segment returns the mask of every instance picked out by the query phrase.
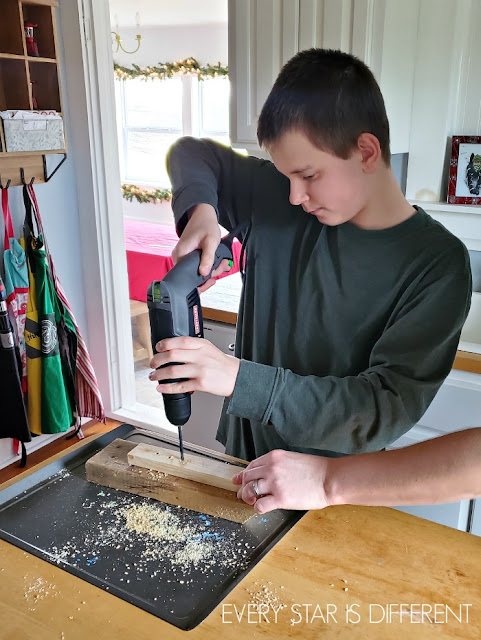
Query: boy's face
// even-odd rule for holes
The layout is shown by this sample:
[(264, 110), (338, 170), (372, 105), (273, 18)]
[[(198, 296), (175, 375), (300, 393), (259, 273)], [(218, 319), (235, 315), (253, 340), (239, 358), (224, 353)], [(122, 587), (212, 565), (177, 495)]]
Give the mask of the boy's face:
[(279, 140), (269, 147), (269, 151), (276, 168), (290, 180), (290, 202), (294, 205), (300, 205), (306, 211), (328, 226), (335, 226), (351, 220), (356, 225), (356, 218), (362, 214), (369, 201), (372, 185), (372, 176), (364, 171), (363, 154), (356, 148), (348, 159), (342, 159), (330, 153), (325, 152), (314, 146), (302, 132), (293, 130), (283, 134)]

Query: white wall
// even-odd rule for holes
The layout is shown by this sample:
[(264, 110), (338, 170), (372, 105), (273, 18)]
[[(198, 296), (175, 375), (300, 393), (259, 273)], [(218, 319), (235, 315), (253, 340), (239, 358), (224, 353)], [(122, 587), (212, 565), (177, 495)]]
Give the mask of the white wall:
[(169, 202), (164, 202), (156, 204), (150, 203), (140, 203), (136, 201), (130, 202), (124, 199), (122, 205), (124, 218), (132, 219), (155, 223), (166, 225), (174, 225), (174, 221), (172, 209)]
[[(203, 25), (180, 25), (164, 27), (141, 27), (142, 42), (139, 51), (134, 54), (130, 55), (120, 51), (114, 54), (114, 61), (123, 66), (129, 66), (133, 63), (142, 67), (156, 64), (160, 62), (172, 62), (190, 57), (194, 57), (202, 66), (207, 63), (214, 64), (220, 62), (225, 65), (228, 59), (227, 34), (227, 24), (207, 24)], [(119, 32), (124, 47), (128, 50), (136, 49), (136, 38), (137, 28), (124, 28), (120, 27)]]
[(481, 86), (477, 62), (481, 52), (481, 40), (478, 35), (481, 24), (481, 3), (476, 0), (422, 0), (419, 18), (419, 37), (415, 76), (406, 196), (413, 200), (446, 202), (447, 190), (447, 176), (451, 150), (450, 135), (481, 135), (481, 117), (479, 107), (481, 96)]

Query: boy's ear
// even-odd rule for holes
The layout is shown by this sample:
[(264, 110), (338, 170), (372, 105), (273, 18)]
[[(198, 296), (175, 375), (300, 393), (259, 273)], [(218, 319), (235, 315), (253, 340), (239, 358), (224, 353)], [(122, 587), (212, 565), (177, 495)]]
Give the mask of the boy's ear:
[(358, 139), (358, 150), (360, 151), (362, 160), (362, 168), (365, 173), (374, 173), (377, 169), (382, 158), (382, 154), (379, 141), (377, 137), (370, 133), (365, 132), (360, 135)]

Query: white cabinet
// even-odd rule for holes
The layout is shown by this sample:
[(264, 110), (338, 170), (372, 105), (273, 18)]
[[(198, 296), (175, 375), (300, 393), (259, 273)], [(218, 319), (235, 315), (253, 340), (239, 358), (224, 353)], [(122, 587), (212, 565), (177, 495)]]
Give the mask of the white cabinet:
[[(396, 509), (415, 516), (466, 532), (468, 529), (469, 512), (470, 500), (464, 500), (459, 502), (428, 505), (401, 506)], [(477, 534), (481, 535), (481, 532)]]
[[(451, 432), (479, 425), (481, 412), (481, 376), (471, 373), (453, 370), (444, 383), (427, 411), (418, 424), (388, 448), (396, 448), (403, 447)], [(478, 506), (476, 516), (476, 504), (474, 509), (471, 530), (469, 526), (470, 516), (470, 500), (464, 500), (453, 503), (399, 507), (399, 510), (451, 527), (481, 535), (481, 500), (477, 500)]]
[[(449, 503), (425, 505), (403, 506), (396, 507), (397, 510), (463, 531), (467, 531), (468, 527), (470, 500), (464, 500), (453, 503)], [(440, 436), (447, 431), (453, 430), (451, 424), (451, 429), (445, 429), (443, 425), (436, 423), (436, 427), (432, 426), (422, 426), (418, 424), (398, 440), (391, 445), (388, 449), (394, 449), (409, 446), (425, 440)]]
[(256, 133), (257, 120), (264, 102), (282, 65), (298, 51), (299, 21), (299, 13), (298, 0), (229, 0), (229, 75), (231, 82), (231, 92), (230, 133), (233, 146), (253, 150), (258, 149)]
[(229, 0), (229, 61), (231, 85), (231, 140), (234, 147), (245, 148), (254, 153), (259, 152), (256, 135), (257, 120), (265, 100), (282, 66), (298, 51), (312, 47), (337, 48), (357, 55), (371, 67), (383, 91), (391, 127), (391, 153), (403, 153), (408, 151), (410, 130), (419, 7), (420, 0), (408, 0), (404, 3), (397, 0)]

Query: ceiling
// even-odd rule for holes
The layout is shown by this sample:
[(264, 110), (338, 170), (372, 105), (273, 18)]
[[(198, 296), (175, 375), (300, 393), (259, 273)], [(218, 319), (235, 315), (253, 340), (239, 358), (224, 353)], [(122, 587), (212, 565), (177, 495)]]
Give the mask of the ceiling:
[(135, 27), (136, 22), (135, 17), (137, 11), (140, 15), (140, 25), (145, 27), (154, 26), (204, 24), (221, 23), (227, 23), (227, 10), (228, 0), (110, 0), (110, 12), (112, 28), (118, 27)]

